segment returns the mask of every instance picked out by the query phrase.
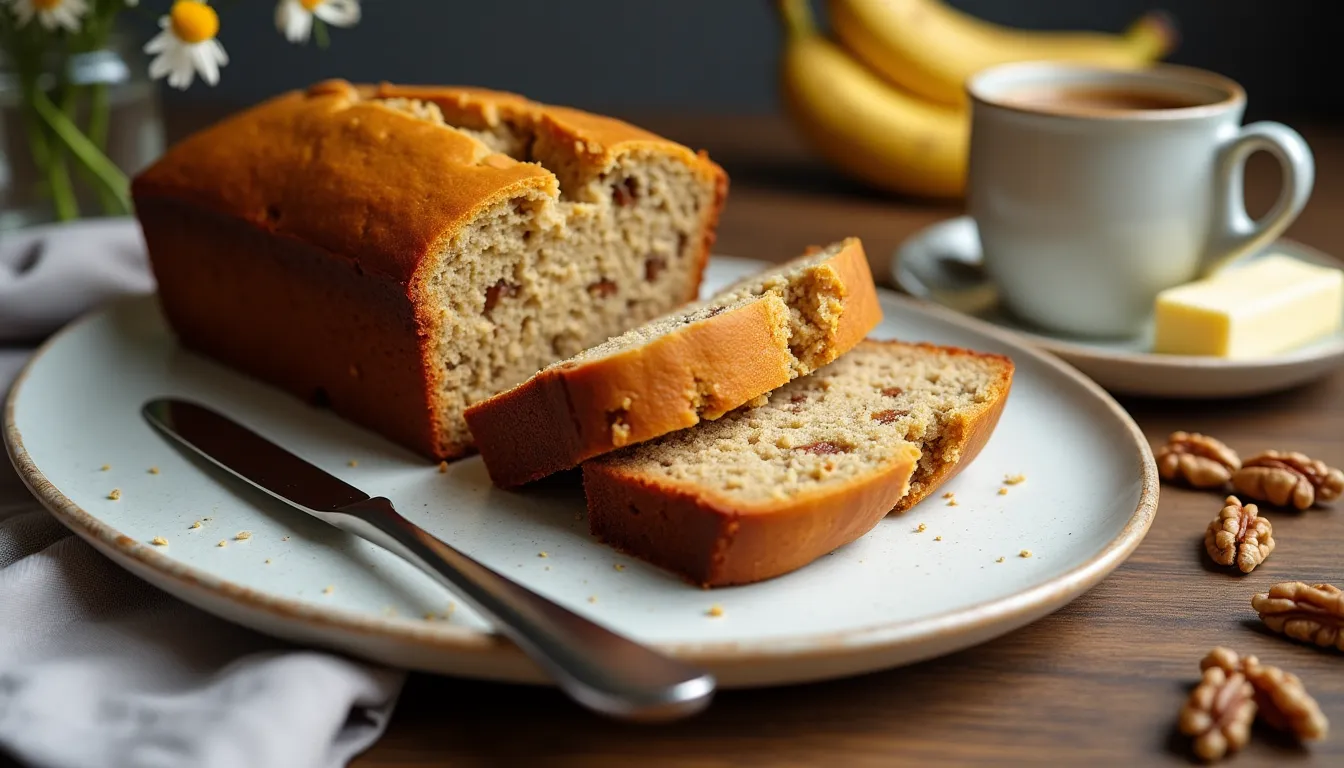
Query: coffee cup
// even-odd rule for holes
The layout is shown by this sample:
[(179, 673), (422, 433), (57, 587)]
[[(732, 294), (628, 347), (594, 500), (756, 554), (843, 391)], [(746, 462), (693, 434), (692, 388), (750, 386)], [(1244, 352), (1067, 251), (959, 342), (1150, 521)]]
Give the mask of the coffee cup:
[[(1032, 62), (1003, 65), (980, 72), (968, 82), (972, 122), (968, 178), (968, 209), (979, 231), (985, 271), (1006, 308), (1024, 319), (1054, 331), (1085, 336), (1133, 336), (1150, 317), (1158, 292), (1207, 274), (1270, 245), (1289, 226), (1307, 202), (1314, 180), (1314, 161), (1308, 145), (1296, 131), (1275, 121), (1240, 125), (1246, 102), (1245, 91), (1231, 79), (1203, 70), (1165, 65), (1134, 71), (1111, 70), (1063, 63)], [(1258, 220), (1251, 220), (1244, 207), (1243, 166), (1249, 154), (1267, 150), (1282, 166), (1282, 188), (1271, 210)]]

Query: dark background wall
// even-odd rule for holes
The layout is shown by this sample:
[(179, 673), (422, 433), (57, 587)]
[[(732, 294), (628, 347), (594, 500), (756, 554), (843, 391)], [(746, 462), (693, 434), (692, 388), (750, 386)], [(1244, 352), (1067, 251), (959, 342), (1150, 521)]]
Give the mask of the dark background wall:
[[(216, 89), (196, 83), (188, 93), (164, 92), (168, 105), (195, 102), (240, 105), (326, 77), (406, 82), (474, 84), (518, 91), (537, 99), (620, 113), (683, 111), (759, 114), (776, 110), (774, 63), (782, 33), (769, 0), (364, 0), (364, 20), (354, 29), (334, 29), (331, 49), (287, 44), (272, 26), (272, 1), (241, 0), (221, 7), (221, 39), (232, 59)], [(1183, 29), (1183, 45), (1171, 60), (1214, 69), (1242, 81), (1250, 93), (1250, 117), (1344, 117), (1344, 0), (952, 0), (953, 5), (993, 21), (1029, 28), (1086, 28), (1117, 32), (1147, 9), (1164, 8), (1174, 14)], [(148, 13), (131, 31), (145, 40), (156, 30)], [(158, 10), (167, 0), (143, 0), (142, 8)]]

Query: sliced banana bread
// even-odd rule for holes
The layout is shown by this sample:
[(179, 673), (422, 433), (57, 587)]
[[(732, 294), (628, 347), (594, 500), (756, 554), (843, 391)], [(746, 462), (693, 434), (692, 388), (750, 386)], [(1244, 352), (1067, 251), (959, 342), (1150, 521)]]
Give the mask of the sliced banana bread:
[(856, 345), (880, 320), (881, 314), (867, 260), (859, 240), (848, 239), (736, 284), (707, 301), (658, 319), (542, 370), (521, 385), (467, 408), (466, 419), (493, 482), (503, 488), (518, 485), (580, 464), (585, 459), (713, 419), (827, 363)]
[(790, 572), (870, 531), (889, 511), (904, 511), (930, 494), (978, 455), (996, 426), (1010, 389), (1013, 365), (1006, 357), (930, 345), (868, 340), (826, 367), (775, 390), (764, 405), (738, 409), (718, 420), (586, 462), (582, 470), (592, 533), (606, 543), (707, 587), (749, 583)]
[(728, 183), (724, 172), (702, 154), (617, 120), (482, 89), (359, 85), (334, 80), (273, 98), (181, 141), (135, 179), (132, 190), (167, 318), (184, 345), (318, 402), (434, 459), (461, 456), (471, 448), (463, 411), (468, 405), (521, 382), (545, 365), (589, 347), (694, 299)]

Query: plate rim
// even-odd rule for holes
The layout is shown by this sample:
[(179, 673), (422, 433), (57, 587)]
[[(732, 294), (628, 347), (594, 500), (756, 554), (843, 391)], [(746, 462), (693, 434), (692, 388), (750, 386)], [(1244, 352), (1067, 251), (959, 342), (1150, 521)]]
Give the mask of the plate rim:
[[(917, 647), (945, 637), (972, 635), (990, 625), (1019, 626), (1042, 610), (1057, 610), (1100, 582), (1130, 557), (1145, 537), (1157, 513), (1160, 486), (1151, 445), (1133, 419), (1104, 389), (1066, 362), (999, 329), (977, 327), (981, 324), (946, 308), (879, 288), (879, 298), (1004, 344), (1076, 383), (1109, 411), (1129, 433), (1141, 467), (1139, 502), (1119, 532), (1089, 559), (1071, 569), (1011, 595), (909, 621), (880, 622), (845, 631), (795, 635), (767, 640), (651, 643), (654, 648), (689, 662), (722, 667), (777, 660), (822, 661)], [(26, 450), (16, 419), (18, 400), (31, 371), (49, 351), (81, 327), (107, 314), (120, 302), (151, 301), (157, 305), (157, 294), (146, 294), (90, 310), (48, 338), (25, 363), (5, 397), (3, 431), (5, 448), (25, 486), (61, 523), (127, 570), (147, 569), (185, 592), (208, 591), (211, 599), (233, 603), (245, 611), (261, 612), (274, 621), (310, 623), (308, 629), (367, 635), (416, 646), (433, 653), (522, 655), (520, 650), (500, 634), (440, 622), (428, 623), (401, 617), (374, 616), (333, 606), (320, 606), (236, 584), (161, 553), (147, 543), (130, 538), (75, 503), (48, 480)], [(767, 262), (715, 254), (716, 261), (754, 267), (766, 266)], [(133, 561), (134, 569), (120, 559)], [(197, 602), (196, 607), (214, 613)]]
[[(1344, 356), (1344, 333), (1325, 345), (1296, 350), (1266, 358), (1232, 359), (1184, 355), (1161, 355), (1150, 352), (1128, 352), (1112, 351), (1026, 330), (1001, 325), (954, 310), (939, 302), (930, 295), (915, 294), (900, 277), (900, 265), (907, 251), (926, 240), (935, 229), (973, 225), (973, 218), (966, 213), (937, 221), (919, 229), (896, 248), (889, 270), (891, 279), (910, 297), (922, 303), (943, 309), (983, 327), (1009, 333), (1022, 340), (1061, 357), (1104, 363), (1129, 365), (1165, 371), (1181, 371), (1195, 369), (1211, 372), (1234, 374), (1250, 371), (1262, 372), (1320, 362)], [(1340, 259), (1293, 238), (1279, 237), (1273, 243), (1285, 243), (1296, 249), (1328, 262), (1340, 263)]]

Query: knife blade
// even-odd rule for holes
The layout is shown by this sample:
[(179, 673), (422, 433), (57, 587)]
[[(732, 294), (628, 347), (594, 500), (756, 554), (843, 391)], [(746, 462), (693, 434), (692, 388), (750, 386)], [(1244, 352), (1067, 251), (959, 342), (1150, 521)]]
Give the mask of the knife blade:
[(219, 413), (201, 405), (178, 399), (160, 398), (143, 405), (143, 416), (157, 431), (232, 475), (327, 523), (365, 539), (403, 558), (478, 610), (554, 678), (562, 690), (579, 703), (605, 715), (628, 720), (661, 721), (685, 717), (703, 710), (711, 701), (717, 683), (712, 675), (640, 644), (543, 597), (465, 555), (399, 515), (388, 498), (372, 497)]

